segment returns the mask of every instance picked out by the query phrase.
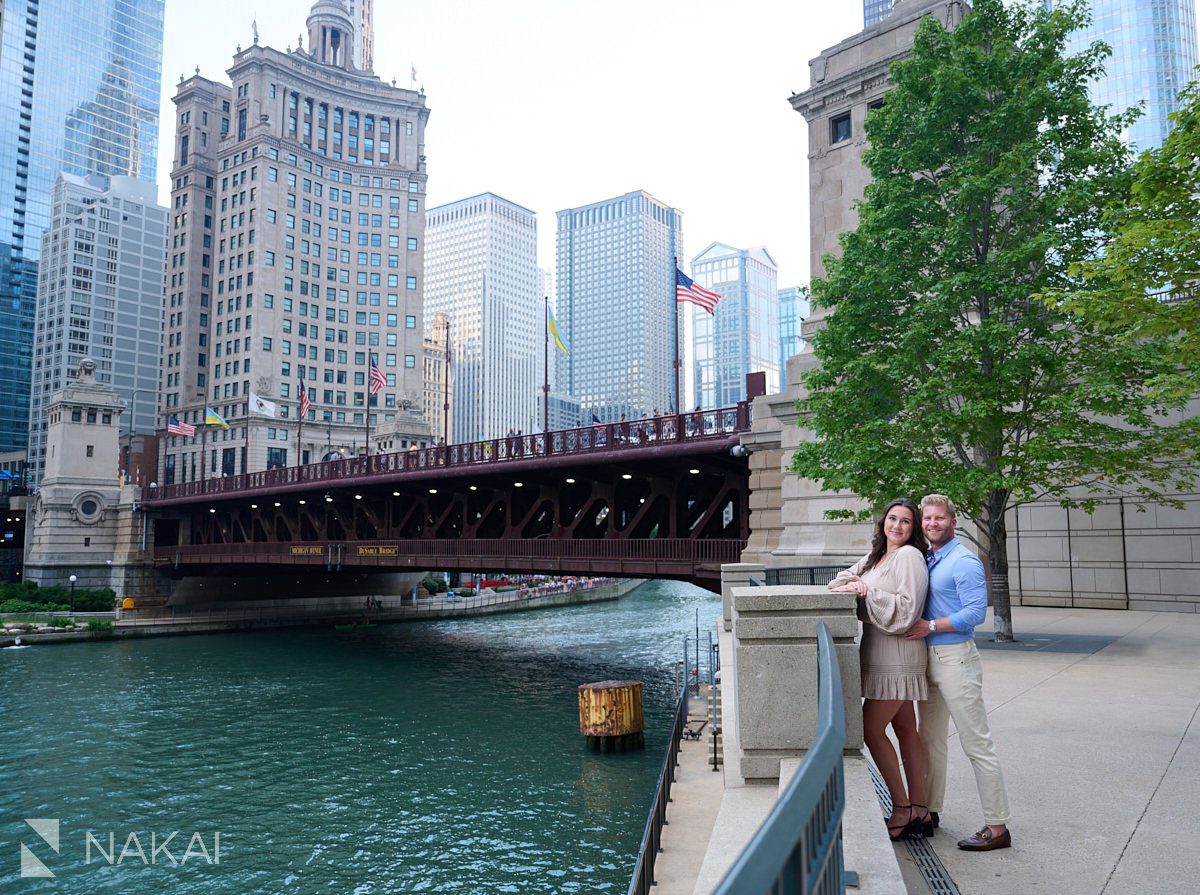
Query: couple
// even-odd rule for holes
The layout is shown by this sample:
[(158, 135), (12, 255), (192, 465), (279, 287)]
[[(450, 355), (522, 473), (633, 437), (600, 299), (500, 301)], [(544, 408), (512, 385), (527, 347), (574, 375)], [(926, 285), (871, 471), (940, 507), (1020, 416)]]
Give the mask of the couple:
[[(919, 508), (907, 497), (891, 501), (875, 528), (870, 552), (829, 584), (830, 590), (857, 595), (859, 618), (864, 621), (861, 662), (865, 743), (891, 794), (893, 808), (886, 825), (893, 841), (915, 835), (932, 836), (938, 824), (945, 787), (949, 718), (954, 719), (960, 743), (973, 767), (986, 821), (980, 831), (958, 843), (959, 848), (974, 852), (1010, 847), (1009, 810), (1002, 775), (989, 730), (982, 695), (982, 668), (972, 631), (986, 616), (987, 595), (982, 562), (955, 537), (957, 512), (951, 499), (935, 493), (924, 498)], [(885, 728), (892, 724), (903, 760), (904, 774)], [(920, 701), (920, 726), (912, 704)]]

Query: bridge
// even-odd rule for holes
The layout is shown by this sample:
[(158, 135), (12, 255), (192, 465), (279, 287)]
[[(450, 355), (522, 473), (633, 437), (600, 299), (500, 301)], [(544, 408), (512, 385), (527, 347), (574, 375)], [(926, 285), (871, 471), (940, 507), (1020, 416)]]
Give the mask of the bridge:
[(750, 403), (728, 408), (354, 458), (146, 488), (141, 504), (155, 517), (154, 565), (183, 574), (238, 575), (275, 566), (322, 569), (491, 571), (671, 578), (714, 586), (723, 563), (738, 562), (749, 535), (749, 470), (739, 436), (751, 427)]

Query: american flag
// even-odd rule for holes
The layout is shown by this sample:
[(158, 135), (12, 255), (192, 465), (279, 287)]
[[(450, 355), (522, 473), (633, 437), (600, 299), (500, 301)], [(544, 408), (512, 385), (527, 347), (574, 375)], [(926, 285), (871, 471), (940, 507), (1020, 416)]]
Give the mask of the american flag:
[(386, 377), (377, 366), (374, 361), (371, 361), (370, 368), (370, 394), (374, 395), (388, 383)]
[(173, 415), (169, 415), (168, 420), (167, 433), (173, 435), (190, 436), (194, 436), (196, 431), (196, 426), (181, 422)]
[(310, 406), (310, 398), (303, 379), (299, 380), (299, 410), (301, 419), (307, 416)]
[(698, 305), (711, 314), (715, 314), (715, 307), (721, 298), (719, 294), (710, 291), (699, 286), (690, 278), (677, 268), (676, 273), (677, 286), (676, 293), (678, 302), (688, 302)]

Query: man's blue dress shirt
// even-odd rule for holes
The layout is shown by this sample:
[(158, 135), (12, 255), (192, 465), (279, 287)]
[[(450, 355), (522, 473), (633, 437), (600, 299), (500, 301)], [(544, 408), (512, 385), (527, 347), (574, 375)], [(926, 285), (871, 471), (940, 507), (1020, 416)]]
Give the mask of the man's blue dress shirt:
[(984, 568), (980, 559), (955, 537), (951, 539), (929, 558), (929, 592), (923, 616), (926, 620), (948, 617), (954, 632), (938, 632), (929, 634), (925, 640), (931, 645), (943, 645), (963, 642), (973, 638), (973, 629), (985, 619), (987, 608), (987, 592)]

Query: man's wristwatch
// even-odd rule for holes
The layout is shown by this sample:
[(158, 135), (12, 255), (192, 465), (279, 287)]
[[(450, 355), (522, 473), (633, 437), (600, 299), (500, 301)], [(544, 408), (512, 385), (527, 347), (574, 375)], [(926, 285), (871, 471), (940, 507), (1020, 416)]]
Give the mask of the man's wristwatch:
[(935, 619), (931, 619), (928, 624), (929, 632), (932, 633), (937, 633), (937, 624)]

